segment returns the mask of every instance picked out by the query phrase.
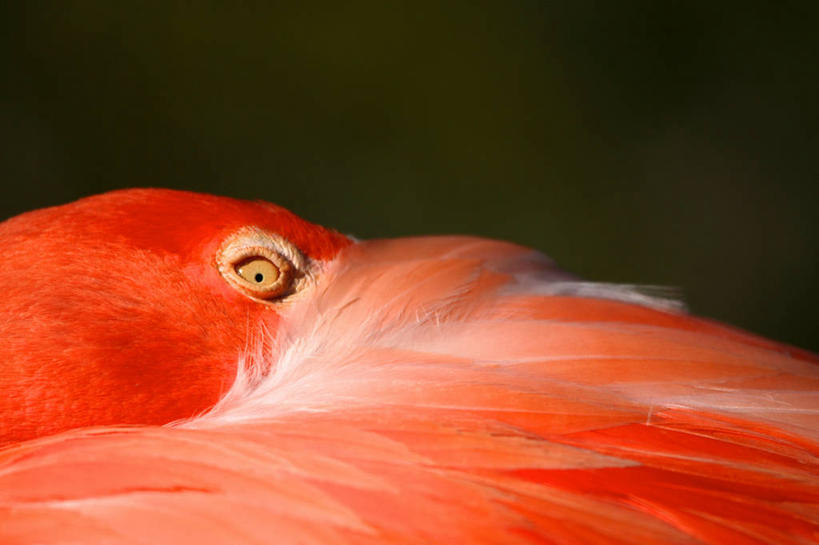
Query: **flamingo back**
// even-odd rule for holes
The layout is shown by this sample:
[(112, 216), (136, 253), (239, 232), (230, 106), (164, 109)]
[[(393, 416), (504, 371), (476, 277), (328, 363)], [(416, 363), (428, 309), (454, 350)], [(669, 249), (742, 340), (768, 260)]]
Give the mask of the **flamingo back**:
[(282, 312), (282, 331), (273, 341), (251, 323), (235, 384), (212, 410), (195, 418), (165, 426), (104, 427), (78, 430), (15, 445), (0, 451), (0, 542), (8, 545), (43, 543), (184, 543), (417, 544), (424, 543), (801, 544), (819, 541), (819, 371), (816, 356), (679, 312), (672, 303), (628, 289), (582, 283), (561, 272), (546, 257), (515, 245), (466, 237), (425, 237), (362, 242), (344, 249), (306, 292)]

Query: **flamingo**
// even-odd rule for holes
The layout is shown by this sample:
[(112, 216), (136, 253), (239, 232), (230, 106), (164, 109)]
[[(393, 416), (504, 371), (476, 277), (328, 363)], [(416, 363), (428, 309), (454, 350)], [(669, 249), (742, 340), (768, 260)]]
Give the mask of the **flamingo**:
[(673, 302), (632, 287), (581, 282), (539, 253), (510, 243), (460, 236), (359, 241), (308, 222), (275, 205), (169, 190), (121, 190), (18, 216), (1, 224), (0, 318), (0, 544), (588, 544), (803, 544), (819, 542), (819, 473), (817, 461), (819, 369), (815, 355), (687, 314)]

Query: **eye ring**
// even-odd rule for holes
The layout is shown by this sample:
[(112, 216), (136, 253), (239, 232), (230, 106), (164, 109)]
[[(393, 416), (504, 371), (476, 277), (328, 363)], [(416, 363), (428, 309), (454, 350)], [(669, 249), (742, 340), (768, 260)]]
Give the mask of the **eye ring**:
[(216, 263), (221, 274), (230, 286), (246, 296), (259, 302), (272, 303), (285, 298), (298, 290), (306, 275), (307, 262), (296, 247), (281, 237), (255, 227), (245, 227), (227, 238), (218, 251)]

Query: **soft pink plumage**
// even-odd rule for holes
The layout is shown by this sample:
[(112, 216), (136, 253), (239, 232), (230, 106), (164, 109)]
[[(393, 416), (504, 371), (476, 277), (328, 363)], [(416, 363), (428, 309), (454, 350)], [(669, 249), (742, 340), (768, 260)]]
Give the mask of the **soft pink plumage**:
[(246, 343), (237, 349), (239, 377), (221, 401), (205, 415), (164, 426), (85, 428), (15, 444), (0, 451), (0, 543), (269, 544), (530, 543), (799, 544), (819, 542), (819, 369), (815, 356), (681, 313), (631, 303), (644, 299), (625, 290), (608, 290), (614, 300), (573, 296), (584, 289), (535, 252), (510, 244), (466, 237), (429, 237), (363, 242), (342, 249), (322, 271), (313, 287), (279, 310), (280, 328), (274, 335), (248, 322)]

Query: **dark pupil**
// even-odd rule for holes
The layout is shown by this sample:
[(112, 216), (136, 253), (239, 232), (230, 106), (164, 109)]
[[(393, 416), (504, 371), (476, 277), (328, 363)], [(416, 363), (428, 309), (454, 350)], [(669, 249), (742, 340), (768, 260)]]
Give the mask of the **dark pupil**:
[(254, 280), (258, 283), (262, 282), (264, 278), (264, 277), (262, 273), (256, 273), (254, 277)]

